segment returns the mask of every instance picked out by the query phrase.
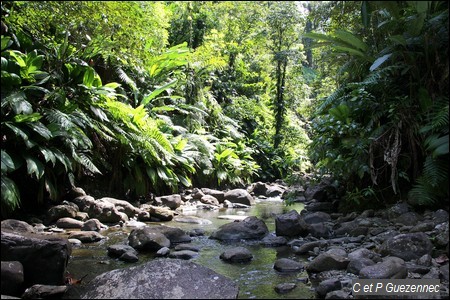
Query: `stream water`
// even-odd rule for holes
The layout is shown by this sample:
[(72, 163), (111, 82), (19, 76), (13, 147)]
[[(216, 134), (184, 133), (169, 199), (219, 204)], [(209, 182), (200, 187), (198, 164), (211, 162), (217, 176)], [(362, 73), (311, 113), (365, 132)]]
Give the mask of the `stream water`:
[[(222, 219), (217, 217), (226, 215), (239, 216), (256, 216), (264, 221), (271, 233), (275, 233), (275, 215), (284, 213), (294, 209), (300, 212), (303, 208), (303, 204), (297, 203), (287, 207), (280, 199), (274, 198), (257, 200), (255, 205), (247, 209), (198, 210), (183, 214), (210, 220), (213, 224), (203, 225), (173, 221), (161, 223), (168, 226), (177, 227), (187, 231), (199, 228), (205, 230), (205, 235), (192, 238), (191, 244), (197, 246), (201, 249), (198, 256), (190, 260), (207, 267), (235, 281), (239, 286), (239, 299), (298, 299), (315, 298), (309, 286), (297, 280), (307, 276), (306, 272), (300, 273), (283, 274), (277, 271), (273, 267), (275, 261), (280, 258), (290, 258), (300, 262), (306, 262), (306, 258), (299, 257), (291, 252), (289, 246), (275, 247), (260, 246), (259, 242), (225, 242), (209, 239), (210, 234), (223, 224), (234, 221), (227, 219)], [(115, 269), (138, 265), (154, 258), (154, 253), (139, 253), (139, 261), (135, 263), (128, 263), (109, 257), (106, 250), (109, 245), (118, 244), (127, 244), (127, 237), (133, 228), (110, 228), (100, 233), (109, 238), (99, 242), (74, 246), (68, 266), (68, 272), (75, 278), (86, 276), (82, 281), (87, 282), (102, 273)], [(253, 253), (253, 261), (246, 263), (232, 264), (222, 261), (219, 257), (224, 250), (242, 245)], [(286, 294), (277, 294), (273, 288), (280, 283), (296, 283), (298, 287)], [(75, 286), (66, 296), (65, 299), (77, 298), (84, 285)], [(159, 223), (147, 223), (151, 224), (161, 224)]]

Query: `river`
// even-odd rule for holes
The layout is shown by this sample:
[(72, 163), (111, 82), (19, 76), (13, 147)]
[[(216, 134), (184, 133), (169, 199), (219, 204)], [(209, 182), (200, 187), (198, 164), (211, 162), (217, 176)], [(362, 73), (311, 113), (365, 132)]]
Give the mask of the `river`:
[[(235, 281), (239, 286), (239, 294), (238, 299), (299, 299), (314, 298), (314, 293), (310, 290), (310, 286), (298, 281), (298, 278), (307, 277), (306, 272), (289, 274), (283, 274), (273, 269), (274, 262), (280, 258), (290, 258), (300, 262), (306, 263), (306, 259), (292, 253), (289, 246), (275, 247), (262, 246), (257, 242), (225, 242), (209, 239), (209, 235), (221, 225), (233, 221), (231, 220), (218, 218), (226, 215), (239, 216), (256, 216), (264, 221), (271, 233), (275, 233), (275, 215), (284, 213), (294, 209), (300, 212), (303, 208), (303, 204), (297, 203), (287, 206), (279, 198), (257, 199), (256, 204), (248, 209), (195, 210), (185, 214), (198, 217), (212, 221), (210, 225), (203, 225), (188, 223), (182, 223), (174, 221), (148, 224), (161, 224), (180, 228), (186, 231), (190, 231), (197, 228), (202, 228), (205, 232), (205, 236), (193, 237), (191, 244), (197, 246), (201, 249), (198, 256), (190, 260), (207, 267)], [(138, 265), (154, 258), (154, 253), (139, 253), (139, 261), (135, 263), (127, 263), (108, 257), (106, 249), (110, 245), (123, 243), (127, 245), (127, 237), (133, 228), (118, 228), (112, 227), (100, 233), (109, 238), (99, 242), (74, 246), (68, 266), (68, 272), (75, 278), (86, 276), (82, 281), (87, 282), (100, 274), (114, 269)], [(243, 246), (249, 249), (253, 255), (253, 261), (246, 263), (231, 264), (221, 260), (219, 256), (224, 250), (237, 246)], [(280, 283), (292, 283), (297, 283), (297, 288), (286, 294), (277, 294), (273, 288)], [(66, 295), (65, 299), (77, 298), (84, 285), (74, 286), (71, 292)]]

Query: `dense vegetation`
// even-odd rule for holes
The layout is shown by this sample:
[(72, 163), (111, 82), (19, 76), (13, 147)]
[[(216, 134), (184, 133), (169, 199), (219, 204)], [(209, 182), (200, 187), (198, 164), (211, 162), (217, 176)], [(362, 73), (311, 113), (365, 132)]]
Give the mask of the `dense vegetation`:
[(442, 205), (448, 198), (448, 5), (446, 1), (388, 1), (277, 2), (273, 1), (243, 2), (168, 1), (164, 2), (30, 1), (2, 1), (1, 41), (1, 133), (1, 207), (3, 218), (20, 208), (35, 208), (49, 202), (59, 203), (72, 185), (100, 186), (113, 196), (135, 198), (178, 191), (182, 186), (221, 187), (241, 186), (256, 180), (269, 181), (284, 179), (291, 183), (301, 179), (301, 173), (333, 174), (337, 185), (345, 192), (343, 205), (381, 205), (399, 199), (407, 199), (416, 206)]

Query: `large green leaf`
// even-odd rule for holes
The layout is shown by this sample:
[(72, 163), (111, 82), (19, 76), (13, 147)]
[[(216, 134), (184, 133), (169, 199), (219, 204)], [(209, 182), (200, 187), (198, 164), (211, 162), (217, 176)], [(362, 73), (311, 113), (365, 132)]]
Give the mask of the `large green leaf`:
[(37, 179), (39, 179), (44, 175), (45, 171), (45, 167), (43, 163), (34, 157), (30, 156), (32, 155), (25, 154), (24, 157), (26, 161), (27, 165), (27, 173), (30, 175), (35, 175)]
[(1, 51), (5, 50), (7, 48), (12, 45), (13, 41), (10, 40), (12, 39), (8, 36), (3, 36), (2, 34), (1, 39)]
[(141, 105), (145, 106), (146, 105), (153, 99), (157, 96), (171, 87), (176, 84), (178, 80), (177, 79), (173, 79), (173, 80), (156, 89), (142, 100), (140, 104)]
[(11, 157), (6, 151), (2, 149), (1, 152), (1, 169), (2, 173), (10, 171), (12, 171), (15, 169), (15, 165)]
[(12, 180), (5, 176), (1, 176), (1, 198), (2, 214), (4, 214), (4, 209), (11, 211), (13, 211), (18, 208), (20, 207), (20, 194), (18, 189), (16, 185)]
[(341, 30), (335, 30), (334, 35), (340, 40), (351, 46), (355, 49), (356, 49), (360, 50), (364, 52), (368, 50), (368, 45), (365, 43), (359, 38), (353, 34), (347, 31)]

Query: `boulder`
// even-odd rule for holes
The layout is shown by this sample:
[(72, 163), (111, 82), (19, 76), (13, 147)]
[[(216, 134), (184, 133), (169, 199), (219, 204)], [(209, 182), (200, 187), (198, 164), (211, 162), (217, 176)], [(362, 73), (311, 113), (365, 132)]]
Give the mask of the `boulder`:
[(104, 197), (98, 200), (101, 200), (106, 201), (111, 203), (115, 205), (115, 206), (119, 211), (123, 211), (129, 218), (133, 217), (137, 215), (141, 212), (141, 210), (133, 205), (126, 201), (108, 197)]
[(50, 224), (51, 223), (58, 220), (58, 219), (66, 217), (75, 218), (77, 215), (78, 210), (73, 206), (71, 205), (58, 205), (50, 208), (47, 213), (47, 220)]
[(181, 206), (182, 202), (181, 195), (177, 194), (172, 194), (174, 195), (165, 195), (167, 196), (156, 197), (157, 202), (161, 202), (163, 206), (166, 206), (171, 209), (174, 210), (179, 207)]
[(68, 217), (64, 217), (66, 218), (61, 218), (57, 220), (56, 225), (57, 227), (62, 228), (70, 229), (71, 228), (76, 228), (78, 229), (83, 227), (84, 223), (84, 222)]
[(262, 196), (260, 195), (266, 196), (266, 192), (269, 186), (265, 183), (261, 182), (255, 182), (257, 183), (253, 183), (248, 189), (248, 193), (252, 193), (257, 196)]
[(24, 273), (22, 264), (18, 261), (1, 261), (1, 291), (2, 295), (20, 296), (22, 292), (22, 286), (24, 282)]
[(169, 253), (169, 257), (171, 258), (188, 260), (196, 257), (199, 255), (198, 252), (190, 250), (177, 250), (179, 251), (174, 251)]
[(81, 299), (236, 299), (238, 295), (238, 286), (234, 281), (207, 268), (189, 261), (174, 259), (169, 260), (165, 259), (156, 259), (138, 266), (118, 269), (101, 274), (85, 285), (85, 293), (81, 295)]
[(32, 286), (28, 288), (27, 288), (21, 297), (23, 299), (61, 299), (68, 289), (68, 286), (64, 285), (46, 285), (36, 284)]
[(267, 190), (265, 196), (270, 197), (282, 197), (286, 189), (278, 185), (272, 185), (267, 188)]
[(225, 193), (224, 198), (224, 200), (228, 200), (232, 203), (239, 203), (247, 205), (254, 205), (255, 201), (253, 197), (244, 189), (234, 189)]
[(298, 286), (294, 283), (280, 283), (275, 286), (274, 289), (278, 294), (284, 294), (288, 293), (297, 287)]
[(219, 206), (220, 203), (219, 203), (218, 199), (211, 195), (204, 195), (200, 200), (202, 203), (212, 205)]
[(72, 202), (76, 204), (79, 208), (79, 210), (83, 212), (87, 212), (90, 206), (94, 204), (95, 204), (95, 200), (92, 196), (84, 195), (85, 196), (80, 196), (73, 199)]
[(274, 265), (274, 269), (280, 272), (302, 272), (304, 269), (304, 265), (301, 263), (291, 259), (287, 258), (280, 258), (275, 261)]
[(234, 248), (228, 249), (222, 253), (221, 252), (220, 259), (221, 259), (228, 262), (234, 263), (247, 262), (252, 260), (253, 259), (253, 255), (247, 248), (243, 247), (236, 247)]
[(90, 219), (86, 221), (85, 221), (81, 229), (83, 231), (99, 231), (102, 229), (108, 228), (107, 227), (107, 226), (103, 224), (97, 219)]
[(324, 238), (326, 239), (330, 237), (331, 235), (331, 228), (327, 225), (323, 223), (315, 223), (309, 225), (309, 232), (313, 237), (320, 238)]
[(206, 195), (210, 195), (217, 199), (219, 203), (223, 203), (223, 202), (225, 199), (225, 192), (217, 190), (206, 188), (202, 188), (201, 191)]
[(172, 245), (173, 244), (187, 243), (191, 242), (192, 238), (184, 231), (182, 229), (169, 226), (162, 225), (156, 226), (149, 226), (149, 231), (151, 231), (161, 233), (167, 237), (170, 241)]
[(140, 206), (149, 212), (152, 220), (155, 221), (171, 221), (174, 217), (174, 212), (168, 208), (155, 206), (151, 205)]
[(71, 239), (77, 239), (84, 243), (90, 243), (99, 241), (105, 238), (105, 237), (96, 231), (81, 231), (77, 232), (72, 232), (69, 236), (68, 238)]
[(290, 212), (277, 216), (275, 220), (276, 232), (276, 236), (284, 236), (293, 237), (300, 236), (305, 237), (309, 232), (309, 227), (295, 209), (290, 211)]
[(64, 277), (67, 264), (71, 254), (71, 245), (66, 238), (50, 237), (46, 235), (30, 234), (18, 234), (1, 229), (1, 261), (18, 261), (23, 265), (24, 279), (25, 286), (30, 286), (34, 284), (59, 285), (64, 283)]
[(328, 279), (321, 282), (319, 284), (316, 288), (316, 292), (320, 298), (324, 298), (327, 294), (328, 293), (332, 291), (339, 290), (342, 288), (342, 285), (339, 279), (331, 278), (333, 279)]
[(346, 269), (349, 263), (350, 262), (348, 258), (328, 253), (322, 253), (313, 259), (307, 267), (306, 271), (316, 273), (331, 270), (339, 270)]
[(139, 251), (143, 251), (147, 250), (152, 251), (157, 251), (164, 247), (170, 247), (170, 241), (163, 233), (153, 231), (150, 227), (143, 227), (132, 230), (128, 238), (128, 242), (130, 246)]
[(33, 226), (23, 221), (12, 219), (8, 219), (1, 221), (1, 230), (10, 230), (17, 233), (35, 233), (35, 230)]
[(415, 212), (407, 212), (397, 217), (392, 220), (393, 223), (397, 223), (408, 226), (414, 226), (418, 224), (422, 219), (422, 217), (418, 214)]
[(319, 223), (327, 222), (331, 220), (331, 216), (327, 213), (323, 212), (312, 212), (314, 213), (309, 213), (303, 216), (304, 221), (308, 224), (312, 224)]
[(359, 273), (359, 278), (364, 279), (402, 279), (406, 278), (408, 273), (405, 262), (401, 258), (395, 257), (385, 257), (382, 262), (362, 268)]
[(277, 236), (273, 234), (268, 234), (261, 240), (261, 244), (268, 247), (275, 247), (282, 246), (287, 244), (287, 239), (281, 236)]
[(364, 257), (357, 260), (350, 260), (350, 261), (347, 267), (347, 272), (350, 273), (358, 275), (361, 272), (359, 271), (365, 267), (374, 265), (375, 263), (374, 261), (368, 258), (364, 258)]
[(221, 226), (215, 231), (211, 234), (210, 238), (214, 239), (223, 240), (230, 240), (253, 239), (261, 239), (268, 234), (268, 229), (265, 223), (261, 220), (256, 217), (252, 216), (246, 218), (242, 221), (238, 222), (233, 222), (225, 224)]
[(105, 200), (99, 199), (90, 205), (86, 212), (88, 213), (91, 218), (95, 218), (104, 223), (117, 223), (124, 220), (121, 214), (112, 203)]
[(381, 255), (386, 256), (395, 256), (401, 258), (406, 261), (417, 259), (426, 254), (431, 254), (433, 247), (433, 245), (426, 234), (422, 233), (409, 233), (397, 235), (386, 240), (381, 246), (379, 251)]
[(67, 199), (70, 201), (78, 197), (85, 196), (87, 195), (85, 191), (82, 188), (78, 187), (72, 187), (70, 191), (67, 194)]

